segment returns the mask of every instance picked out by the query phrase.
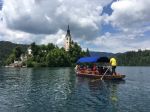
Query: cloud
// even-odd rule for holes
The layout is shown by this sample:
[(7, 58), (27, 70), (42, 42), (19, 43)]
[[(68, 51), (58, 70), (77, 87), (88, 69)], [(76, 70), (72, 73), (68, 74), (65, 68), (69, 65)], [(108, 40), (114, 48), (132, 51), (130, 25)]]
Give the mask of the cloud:
[(136, 37), (136, 35), (133, 35), (120, 32), (122, 33), (119, 33), (115, 34), (107, 32), (103, 35), (96, 38), (95, 40), (91, 41), (87, 41), (83, 44), (82, 45), (83, 48), (87, 48), (85, 47), (88, 46), (90, 47), (90, 50), (96, 51), (107, 52), (111, 52), (115, 53), (122, 52), (131, 51), (141, 49), (150, 49), (149, 45), (150, 41), (147, 37), (143, 36), (144, 35)]
[(66, 30), (66, 25), (70, 24), (72, 31), (72, 35), (79, 38), (84, 37), (91, 39), (92, 36), (96, 37), (99, 33), (99, 31), (101, 26), (102, 18), (101, 14), (103, 9), (103, 6), (111, 2), (113, 0), (106, 0), (108, 1), (103, 0), (99, 1), (100, 0), (82, 0), (78, 1), (72, 0), (20, 0), (5, 0), (3, 9), (4, 17), (8, 27), (12, 29), (34, 34), (53, 34), (57, 33), (60, 29), (64, 31)]
[(52, 34), (48, 35), (42, 34), (40, 35), (32, 34), (20, 31), (12, 30), (7, 28), (7, 26), (1, 23), (0, 24), (0, 40), (3, 41), (1, 40), (6, 41), (10, 41), (16, 43), (29, 44), (33, 42), (36, 42), (38, 44), (44, 44), (53, 43), (59, 46), (59, 47), (63, 47), (64, 45), (65, 32), (61, 30), (58, 31), (57, 34)]
[(6, 25), (1, 22), (0, 23), (0, 30), (1, 28), (0, 33), (0, 40), (6, 41), (10, 41), (16, 43), (31, 43), (32, 41), (32, 39), (30, 37), (32, 36), (28, 33), (17, 31), (12, 30), (8, 29)]
[[(150, 28), (150, 11), (149, 13), (150, 7), (150, 0), (118, 0), (120, 1), (112, 0), (82, 0), (78, 1), (72, 0), (10, 0), (5, 0), (2, 11), (0, 11), (0, 16), (3, 16), (3, 21), (0, 21), (0, 40), (5, 40), (20, 43), (27, 43), (29, 44), (34, 41), (39, 44), (46, 44), (51, 42), (59, 46), (63, 46), (63, 42), (65, 37), (68, 23), (70, 25), (71, 33), (74, 41), (78, 42), (84, 49), (88, 48), (91, 50), (109, 52), (124, 52), (130, 50), (143, 49), (148, 48), (150, 40), (149, 36)], [(109, 8), (109, 10), (106, 9)]]
[(102, 35), (97, 36), (97, 38), (92, 41), (88, 41), (84, 46), (89, 46), (89, 45), (93, 44), (93, 47), (90, 48), (93, 50), (100, 51), (115, 52), (113, 53), (119, 52), (123, 52), (132, 50), (143, 49), (150, 49), (149, 45), (150, 41), (149, 35), (147, 35), (145, 34), (150, 34), (146, 32), (150, 32), (150, 11), (149, 13), (150, 7), (150, 1), (146, 0), (120, 0), (118, 1), (112, 2), (111, 6), (112, 10), (112, 14), (109, 14), (109, 15), (105, 13), (103, 15), (104, 19), (104, 23), (102, 24), (107, 24), (113, 26), (113, 29), (116, 29), (117, 32), (111, 32), (110, 34), (109, 30)]
[(139, 32), (137, 31), (142, 32), (144, 31), (141, 29), (145, 28), (144, 29), (150, 25), (150, 10), (149, 12), (150, 8), (150, 1), (148, 0), (118, 0), (120, 1), (113, 2), (111, 6), (111, 7), (113, 11), (112, 15), (108, 17), (108, 19), (111, 23), (113, 26), (117, 27), (121, 30), (125, 32), (130, 32), (130, 33), (134, 31)]
[(64, 36), (65, 32), (61, 30), (60, 30), (56, 33), (58, 34), (51, 35), (53, 34), (49, 35), (47, 35), (43, 38), (45, 39), (40, 40), (42, 41), (38, 43), (40, 44), (44, 44), (52, 43), (56, 42), (54, 43), (60, 47), (64, 47), (64, 43), (65, 35)]

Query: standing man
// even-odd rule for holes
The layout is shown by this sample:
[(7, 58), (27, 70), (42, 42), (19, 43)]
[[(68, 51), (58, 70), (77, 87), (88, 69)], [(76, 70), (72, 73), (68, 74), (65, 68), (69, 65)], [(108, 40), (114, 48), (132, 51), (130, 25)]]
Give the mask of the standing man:
[(112, 75), (117, 75), (115, 70), (117, 65), (116, 59), (115, 58), (111, 58), (110, 61), (110, 63), (112, 67)]

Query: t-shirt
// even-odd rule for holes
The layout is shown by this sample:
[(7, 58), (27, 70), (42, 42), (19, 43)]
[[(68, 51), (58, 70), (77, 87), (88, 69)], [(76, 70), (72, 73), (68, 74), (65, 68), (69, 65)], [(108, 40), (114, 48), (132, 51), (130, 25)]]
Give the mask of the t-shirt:
[(110, 60), (111, 66), (116, 66), (117, 64), (117, 63), (115, 58), (111, 58)]

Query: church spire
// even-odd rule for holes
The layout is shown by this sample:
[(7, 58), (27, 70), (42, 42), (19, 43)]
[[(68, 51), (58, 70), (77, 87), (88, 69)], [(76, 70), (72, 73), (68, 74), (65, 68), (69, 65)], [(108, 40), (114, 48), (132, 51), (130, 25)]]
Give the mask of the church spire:
[(70, 30), (69, 25), (68, 26), (68, 30)]
[(66, 37), (67, 36), (71, 37), (69, 25), (68, 26), (67, 33)]

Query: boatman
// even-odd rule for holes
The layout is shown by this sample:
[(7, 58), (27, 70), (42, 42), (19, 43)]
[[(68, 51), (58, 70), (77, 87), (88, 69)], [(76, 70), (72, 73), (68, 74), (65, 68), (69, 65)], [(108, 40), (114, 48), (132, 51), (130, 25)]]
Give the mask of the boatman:
[(117, 64), (116, 59), (115, 58), (111, 58), (110, 61), (110, 63), (112, 67), (112, 75), (117, 75), (116, 73), (116, 69), (115, 71)]

